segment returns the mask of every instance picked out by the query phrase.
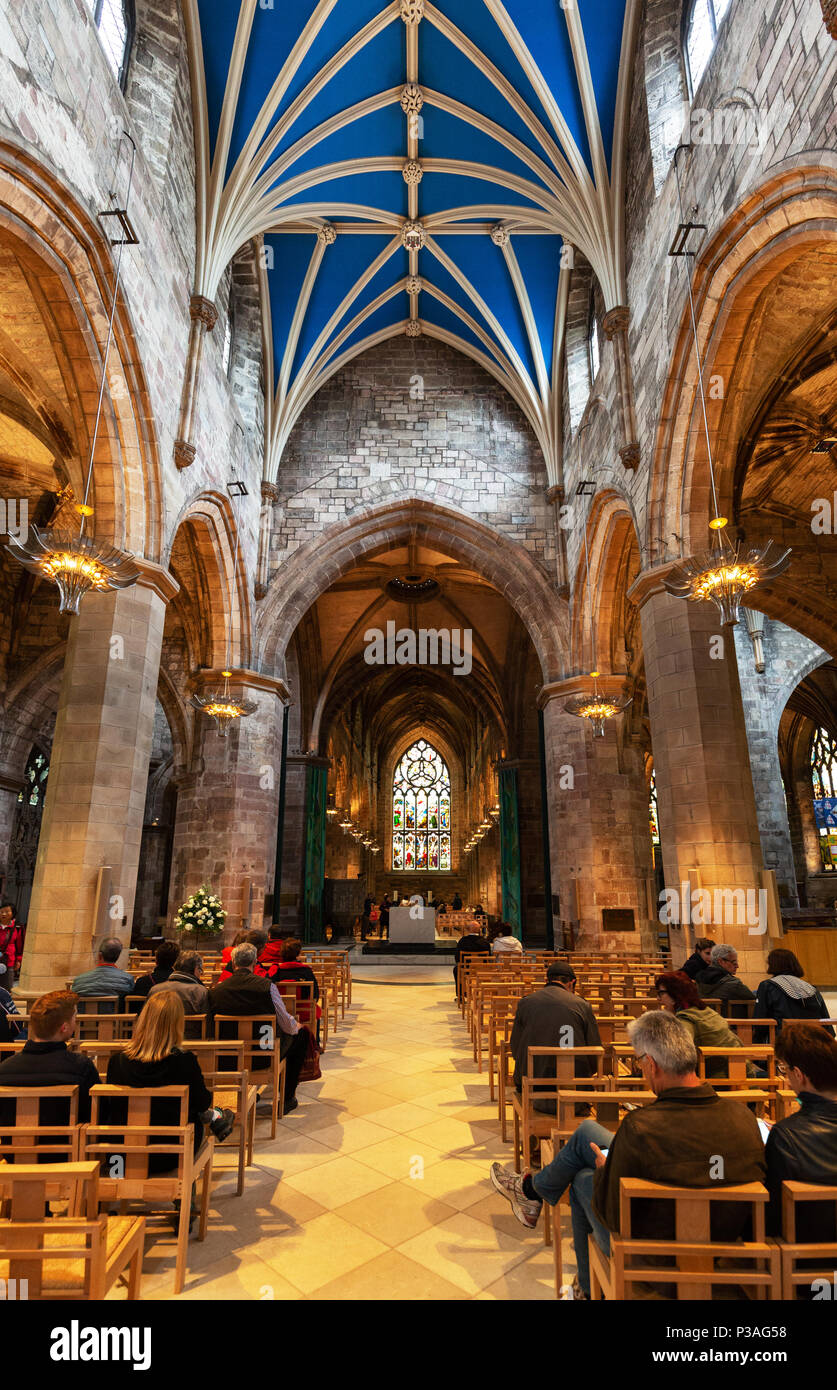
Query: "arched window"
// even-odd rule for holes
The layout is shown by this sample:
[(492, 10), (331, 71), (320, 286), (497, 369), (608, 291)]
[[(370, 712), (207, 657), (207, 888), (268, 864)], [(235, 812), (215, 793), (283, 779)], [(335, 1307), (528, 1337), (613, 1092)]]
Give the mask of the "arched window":
[(87, 0), (109, 65), (120, 87), (124, 88), (134, 27), (133, 0)]
[(837, 870), (837, 741), (825, 728), (818, 728), (812, 742), (810, 759), (815, 817), (818, 831), (823, 870), (829, 872)]
[(451, 792), (448, 768), (438, 752), (421, 738), (406, 751), (396, 767), (393, 779), (392, 810), (392, 870), (451, 871)]
[(697, 89), (708, 64), (715, 46), (719, 27), (730, 4), (730, 0), (693, 0), (686, 12), (684, 40), (684, 50), (691, 95)]
[(232, 350), (234, 333), (233, 310), (230, 303), (225, 323), (222, 362), (224, 374), (228, 377), (232, 358)]
[(591, 287), (589, 310), (588, 342), (590, 375), (591, 384), (595, 381), (600, 367), (600, 344), (599, 327), (595, 304), (595, 296)]

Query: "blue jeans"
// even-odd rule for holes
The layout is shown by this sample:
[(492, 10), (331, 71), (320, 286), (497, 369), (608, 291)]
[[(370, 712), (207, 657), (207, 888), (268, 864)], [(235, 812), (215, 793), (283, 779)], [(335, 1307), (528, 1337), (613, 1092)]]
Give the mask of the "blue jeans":
[(580, 1124), (572, 1136), (548, 1165), (539, 1172), (532, 1174), (532, 1183), (539, 1196), (553, 1206), (557, 1203), (565, 1190), (569, 1186), (572, 1226), (579, 1284), (588, 1298), (590, 1293), (588, 1247), (588, 1236), (592, 1230), (603, 1253), (609, 1254), (609, 1233), (593, 1214), (592, 1197), (595, 1157), (590, 1146), (594, 1142), (600, 1149), (608, 1148), (613, 1138), (613, 1133), (592, 1119), (586, 1119)]

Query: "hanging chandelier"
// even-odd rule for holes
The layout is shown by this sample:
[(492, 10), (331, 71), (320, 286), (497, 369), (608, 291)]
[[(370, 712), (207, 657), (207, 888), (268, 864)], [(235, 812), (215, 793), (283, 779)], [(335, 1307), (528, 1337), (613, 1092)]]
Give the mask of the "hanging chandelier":
[[(128, 213), (136, 149), (133, 139), (124, 131), (116, 150), (112, 182), (115, 190), (122, 140), (128, 140), (131, 149), (125, 206), (107, 209), (99, 214), (100, 219), (116, 217), (122, 234), (110, 240), (110, 245), (118, 247), (113, 291), (102, 363), (96, 417), (90, 446), (82, 501), (76, 507), (80, 520), (78, 535), (30, 526), (26, 542), (9, 541), (4, 548), (24, 568), (57, 586), (60, 600), (59, 613), (78, 615), (81, 601), (86, 593), (126, 588), (136, 583), (140, 576), (132, 554), (84, 534), (86, 524), (94, 509), (89, 503), (93, 466), (101, 420), (109, 354), (112, 340), (121, 273), (122, 254), (125, 246), (138, 244)], [(111, 201), (116, 203), (116, 192), (111, 191)]]
[(258, 707), (256, 701), (234, 698), (230, 693), (232, 634), (232, 614), (233, 600), (237, 590), (237, 576), (240, 535), (240, 525), (234, 498), (248, 496), (248, 491), (242, 482), (234, 481), (226, 486), (232, 502), (236, 536), (232, 582), (228, 606), (226, 654), (227, 668), (221, 672), (225, 682), (222, 691), (205, 696), (193, 695), (191, 699), (192, 707), (215, 720), (219, 737), (226, 737), (231, 726), (235, 721), (253, 714)]
[[(588, 721), (594, 737), (604, 737), (606, 722), (620, 714), (632, 704), (632, 697), (627, 698), (610, 696), (600, 692), (598, 685), (599, 671), (595, 669), (589, 673), (593, 683), (592, 691), (581, 692), (567, 700), (564, 705), (565, 712)], [(597, 647), (596, 627), (590, 580), (587, 522), (585, 517), (584, 533), (585, 568), (588, 614), (590, 625), (592, 650), (595, 658)], [(588, 480), (579, 483), (576, 492), (577, 496), (591, 495), (596, 486)]]
[(688, 249), (688, 237), (693, 230), (706, 230), (702, 225), (685, 222), (678, 159), (680, 150), (689, 147), (680, 145), (674, 159), (681, 219), (677, 235), (669, 252), (670, 256), (686, 257), (689, 266), (687, 282), (694, 350), (707, 455), (713, 516), (708, 525), (712, 535), (709, 549), (680, 562), (663, 582), (667, 591), (674, 596), (697, 602), (711, 600), (717, 604), (722, 626), (738, 624), (743, 600), (750, 591), (782, 574), (790, 563), (790, 548), (780, 549), (770, 540), (760, 546), (747, 546), (741, 539), (734, 543), (724, 534), (729, 520), (720, 514), (717, 492), (692, 284), (692, 275), (695, 253)]

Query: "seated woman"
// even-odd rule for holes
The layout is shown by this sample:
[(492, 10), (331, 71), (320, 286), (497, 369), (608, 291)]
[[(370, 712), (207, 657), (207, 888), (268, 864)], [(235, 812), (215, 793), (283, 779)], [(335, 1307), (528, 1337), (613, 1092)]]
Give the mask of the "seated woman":
[[(772, 1018), (777, 1020), (777, 1035), (781, 1030), (783, 1022), (791, 1020), (818, 1022), (828, 1017), (828, 1008), (819, 992), (815, 987), (805, 980), (803, 967), (793, 952), (782, 948), (775, 948), (767, 956), (767, 971), (770, 978), (762, 981), (757, 989), (753, 1018)], [(828, 1025), (823, 1025), (833, 1037), (835, 1031)]]
[(248, 937), (248, 932), (243, 930), (238, 932), (228, 946), (224, 947), (221, 954), (221, 959), (223, 968), (218, 982), (229, 979), (233, 973), (232, 960), (232, 952), (239, 945), (244, 943)]
[[(194, 1149), (196, 1154), (203, 1143), (205, 1123), (220, 1142), (231, 1133), (235, 1120), (232, 1110), (213, 1108), (211, 1095), (205, 1084), (196, 1055), (182, 1048), (185, 1025), (185, 1011), (178, 993), (173, 990), (164, 990), (151, 995), (134, 1025), (132, 1039), (124, 1049), (113, 1053), (108, 1062), (107, 1083), (114, 1086), (145, 1088), (187, 1086), (189, 1090), (187, 1122), (194, 1124)], [(154, 1155), (149, 1161), (149, 1174), (169, 1171), (177, 1164), (175, 1155)], [(109, 1101), (102, 1123), (119, 1124), (123, 1118), (125, 1102)], [(159, 1105), (160, 1116), (154, 1115), (153, 1124), (174, 1122), (177, 1102), (162, 1100)]]
[[(722, 1016), (714, 1009), (705, 1005), (701, 999), (696, 985), (682, 970), (662, 973), (655, 979), (655, 989), (662, 1009), (673, 1014), (686, 1029), (697, 1047), (741, 1047), (741, 1041)], [(725, 1064), (723, 1059), (713, 1059), (707, 1063), (706, 1074), (708, 1078), (715, 1077), (720, 1078), (725, 1075)], [(747, 1063), (748, 1076), (764, 1075), (751, 1063)]]
[(512, 926), (506, 921), (491, 927), (489, 931), (489, 939), (491, 950), (494, 955), (513, 954), (522, 954), (522, 943), (514, 934)]
[(137, 978), (132, 992), (137, 995), (147, 996), (155, 985), (167, 982), (174, 968), (174, 963), (180, 953), (179, 944), (173, 941), (164, 941), (157, 948), (155, 955), (155, 967), (153, 971)]
[[(280, 986), (286, 980), (312, 983), (317, 1025), (318, 1031), (322, 1010), (318, 1002), (320, 995), (315, 973), (310, 966), (299, 960), (302, 944), (300, 940), (295, 938), (287, 938), (282, 942), (281, 959), (274, 967), (266, 972), (271, 982)], [(299, 1023), (312, 1024), (307, 1003), (302, 1002), (296, 1012)]]

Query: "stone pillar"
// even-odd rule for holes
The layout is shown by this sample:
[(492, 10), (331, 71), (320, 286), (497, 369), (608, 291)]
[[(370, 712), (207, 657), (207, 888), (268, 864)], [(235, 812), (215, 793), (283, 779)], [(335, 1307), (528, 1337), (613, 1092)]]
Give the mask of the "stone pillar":
[(616, 385), (622, 443), (618, 453), (625, 468), (632, 471), (638, 467), (640, 455), (638, 442), (628, 335), (630, 312), (626, 306), (616, 306), (605, 314), (602, 323), (604, 333), (613, 346), (616, 376)]
[(556, 485), (546, 488), (546, 499), (553, 509), (556, 543), (556, 570), (557, 592), (560, 597), (569, 598), (570, 590), (568, 575), (567, 556), (567, 533), (561, 522), (565, 493), (564, 486)]
[[(240, 930), (265, 924), (265, 897), (272, 891), (275, 866), (278, 806), (281, 766), (282, 702), (288, 698), (287, 689), (279, 679), (246, 670), (232, 672), (231, 693), (257, 703), (257, 711), (234, 722), (226, 737), (220, 737), (214, 720), (196, 711), (198, 757), (189, 774), (179, 780), (169, 901), (170, 920), (188, 896), (205, 882), (219, 896), (226, 911), (225, 940)], [(219, 670), (198, 672), (202, 694), (222, 687), (223, 679)]]
[(181, 401), (178, 435), (174, 448), (174, 457), (177, 467), (181, 470), (193, 464), (197, 448), (192, 441), (199, 389), (201, 365), (205, 335), (214, 329), (218, 316), (215, 306), (208, 298), (196, 294), (191, 296), (190, 305), (191, 327), (184, 382)]
[[(166, 604), (179, 588), (169, 573), (148, 562), (137, 560), (142, 572), (139, 582), (126, 590), (86, 594), (78, 616), (71, 620), (54, 738), (19, 990), (27, 996), (59, 987), (92, 964), (94, 942), (102, 927), (129, 943), (144, 812)], [(109, 868), (109, 909), (94, 921), (99, 869)]]
[(259, 542), (255, 594), (257, 600), (266, 596), (269, 576), (270, 542), (272, 526), (273, 507), (279, 496), (278, 486), (264, 480), (261, 485), (261, 500)]
[[(662, 582), (671, 565), (641, 573), (628, 594), (641, 611), (647, 692), (659, 809), (661, 845), (667, 892), (675, 890), (690, 900), (685, 922), (670, 927), (673, 961), (679, 965), (691, 949), (694, 936), (708, 935), (735, 945), (740, 957), (740, 976), (747, 984), (762, 978), (767, 925), (748, 921), (739, 901), (733, 910), (730, 893), (744, 889), (755, 918), (762, 881), (763, 863), (734, 639), (729, 628), (721, 628), (716, 607), (710, 602), (697, 603), (673, 597), (664, 590)], [(712, 896), (711, 916), (696, 908), (695, 890), (707, 890)]]
[[(656, 944), (656, 929), (649, 912), (648, 884), (653, 872), (647, 789), (642, 752), (638, 746), (620, 741), (622, 715), (606, 723), (604, 737), (594, 736), (586, 720), (565, 712), (565, 701), (589, 687), (589, 678), (576, 677), (544, 687), (539, 698), (544, 720), (544, 748), (549, 814), (552, 893), (559, 897), (559, 920), (574, 927), (577, 947), (600, 950), (651, 950)], [(599, 677), (599, 688), (603, 693), (623, 695), (626, 677), (618, 675)]]
[[(304, 920), (305, 851), (305, 830), (308, 756), (296, 751), (287, 755), (286, 770), (282, 857), (282, 876), (280, 902), (274, 906), (274, 920), (286, 930), (302, 933)], [(342, 872), (335, 877), (345, 877)]]

